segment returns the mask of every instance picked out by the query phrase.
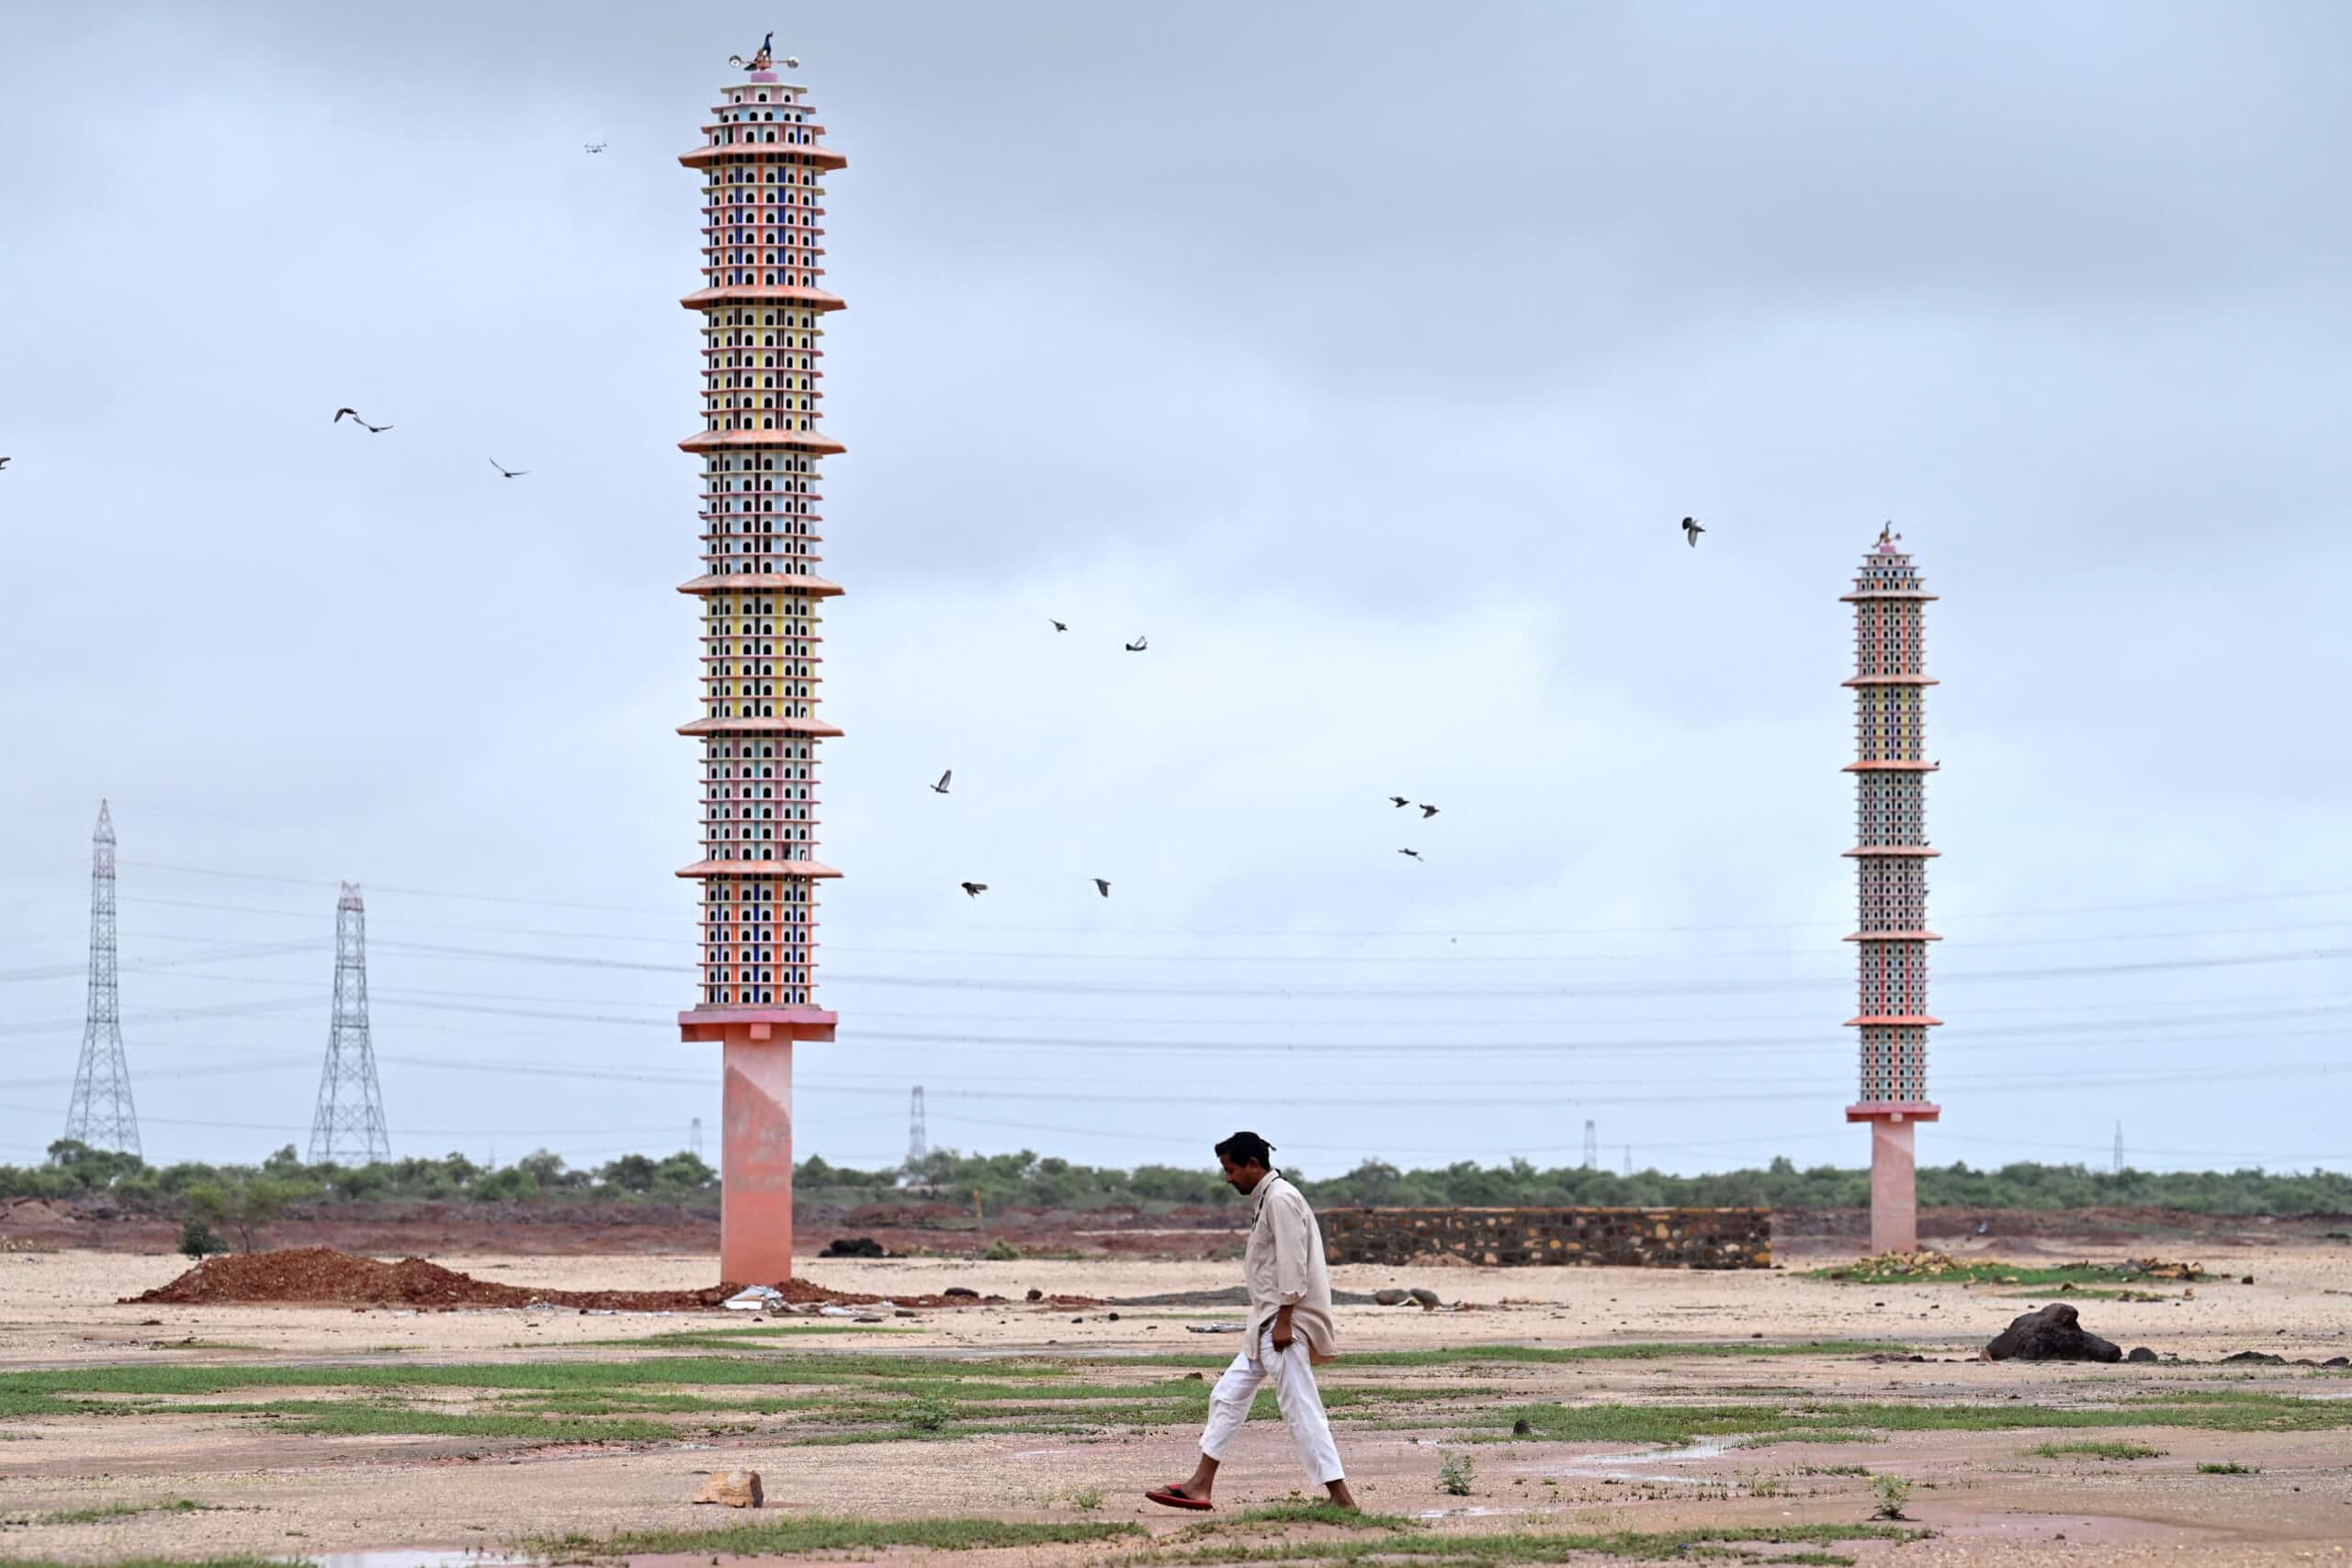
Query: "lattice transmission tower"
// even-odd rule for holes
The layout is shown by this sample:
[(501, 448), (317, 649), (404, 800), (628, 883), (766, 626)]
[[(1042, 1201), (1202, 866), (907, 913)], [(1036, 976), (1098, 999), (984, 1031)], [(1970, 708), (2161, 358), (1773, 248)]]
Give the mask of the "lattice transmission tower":
[(117, 967), (116, 837), (107, 804), (103, 799), (93, 840), (91, 927), (85, 1027), (64, 1135), (91, 1148), (141, 1155), (141, 1143), (119, 1021)]
[(310, 1144), (310, 1164), (366, 1165), (390, 1159), (390, 1145), (371, 1044), (367, 983), (364, 900), (357, 886), (345, 883), (337, 903), (336, 950), (330, 1035)]
[(1597, 1168), (1599, 1162), (1599, 1145), (1597, 1136), (1597, 1126), (1595, 1121), (1589, 1119), (1584, 1122), (1582, 1153), (1582, 1168), (1589, 1170)]
[(918, 1084), (911, 1090), (910, 1140), (906, 1164), (910, 1168), (922, 1163), (928, 1156), (928, 1144), (923, 1088)]

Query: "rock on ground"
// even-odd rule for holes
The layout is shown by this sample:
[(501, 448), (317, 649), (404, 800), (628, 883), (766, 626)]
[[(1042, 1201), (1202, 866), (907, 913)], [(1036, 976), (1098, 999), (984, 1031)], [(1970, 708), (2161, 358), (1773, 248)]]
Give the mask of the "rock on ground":
[(760, 1473), (755, 1471), (729, 1471), (715, 1472), (709, 1476), (701, 1491), (692, 1501), (695, 1504), (713, 1504), (740, 1508), (758, 1508), (763, 1506), (763, 1493)]
[(2124, 1354), (2119, 1346), (2080, 1327), (2078, 1310), (2070, 1303), (2056, 1303), (2018, 1317), (1983, 1349), (1984, 1359), (2121, 1361)]

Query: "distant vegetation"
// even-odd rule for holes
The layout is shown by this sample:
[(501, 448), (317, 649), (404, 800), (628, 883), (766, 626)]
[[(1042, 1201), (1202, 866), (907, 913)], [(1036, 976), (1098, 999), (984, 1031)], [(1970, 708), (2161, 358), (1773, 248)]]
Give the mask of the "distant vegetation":
[[(718, 1174), (695, 1154), (628, 1155), (593, 1168), (572, 1168), (560, 1156), (542, 1150), (492, 1170), (460, 1154), (354, 1167), (306, 1164), (290, 1145), (254, 1166), (148, 1165), (137, 1158), (59, 1141), (39, 1167), (0, 1167), (0, 1197), (115, 1198), (139, 1207), (165, 1207), (232, 1235), (294, 1205), (375, 1201), (716, 1202)], [(1373, 1161), (1329, 1179), (1292, 1172), (1316, 1203), (1407, 1206), (1768, 1206), (1785, 1210), (1863, 1207), (1869, 1194), (1867, 1171), (1824, 1166), (1802, 1168), (1783, 1157), (1765, 1168), (1688, 1178), (1648, 1171), (1629, 1176), (1582, 1168), (1539, 1168), (1529, 1162), (1408, 1170)], [(909, 1168), (850, 1169), (814, 1157), (796, 1167), (796, 1194), (800, 1203), (844, 1207), (934, 1202), (994, 1213), (1009, 1208), (1212, 1207), (1241, 1201), (1211, 1169), (1154, 1165), (1125, 1170), (1091, 1168), (1031, 1153), (972, 1156), (941, 1149)], [(1918, 1169), (1920, 1203), (1937, 1208), (2052, 1210), (2131, 1206), (2229, 1214), (2337, 1214), (2352, 1213), (2352, 1175), (2325, 1172), (2099, 1172), (2082, 1166), (2017, 1163), (1982, 1171), (1963, 1164)]]

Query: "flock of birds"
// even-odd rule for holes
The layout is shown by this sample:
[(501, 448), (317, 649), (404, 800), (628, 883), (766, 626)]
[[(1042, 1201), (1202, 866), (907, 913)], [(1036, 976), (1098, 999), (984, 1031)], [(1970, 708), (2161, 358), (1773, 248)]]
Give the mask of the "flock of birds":
[[(1387, 796), (1394, 808), (1401, 809), (1417, 806), (1425, 821), (1440, 814), (1441, 808), (1436, 805), (1415, 802), (1403, 795)], [(955, 771), (951, 768), (943, 771), (938, 780), (927, 786), (934, 795), (946, 795), (950, 794)], [(975, 898), (989, 891), (989, 884), (967, 880), (956, 884), (968, 897)], [(1122, 645), (1125, 651), (1140, 653), (1148, 649), (1148, 637), (1139, 635)], [(1091, 879), (1099, 896), (1106, 899), (1110, 897), (1112, 885), (1108, 879), (1097, 877)], [(1426, 863), (1419, 850), (1408, 847), (1397, 850), (1399, 855)], [(1066, 633), (1070, 629), (1068, 624), (1057, 618), (1047, 617), (1056, 633)], [(1691, 519), (1685, 518), (1685, 528), (1696, 527)]]
[[(331, 423), (339, 424), (347, 415), (359, 427), (370, 434), (379, 434), (393, 429), (392, 425), (389, 423), (379, 425), (369, 423), (353, 408), (345, 406), (337, 409)], [(509, 469), (493, 457), (488, 459), (503, 478), (510, 479), (526, 475), (531, 471)], [(5, 466), (6, 459), (0, 457), (0, 466)]]

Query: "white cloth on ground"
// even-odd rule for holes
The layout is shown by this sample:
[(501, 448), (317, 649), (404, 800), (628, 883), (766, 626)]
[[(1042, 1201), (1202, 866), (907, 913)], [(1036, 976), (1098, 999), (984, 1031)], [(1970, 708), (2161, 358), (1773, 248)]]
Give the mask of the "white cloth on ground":
[(1245, 1328), (1245, 1345), (1255, 1348), (1262, 1331), (1284, 1304), (1293, 1307), (1293, 1331), (1307, 1344), (1313, 1361), (1329, 1360), (1336, 1351), (1336, 1331), (1329, 1277), (1319, 1229), (1308, 1202), (1294, 1185), (1272, 1171), (1252, 1190), (1253, 1223), (1245, 1258), (1245, 1280), (1251, 1308)]
[(1288, 1351), (1273, 1348), (1270, 1325), (1237, 1357), (1212, 1390), (1210, 1415), (1199, 1445), (1204, 1455), (1221, 1462), (1231, 1440), (1244, 1424), (1260, 1387), (1270, 1379), (1274, 1382), (1278, 1407), (1290, 1430), (1301, 1461), (1314, 1484), (1322, 1485), (1344, 1479), (1344, 1472), (1303, 1339), (1295, 1336)]

